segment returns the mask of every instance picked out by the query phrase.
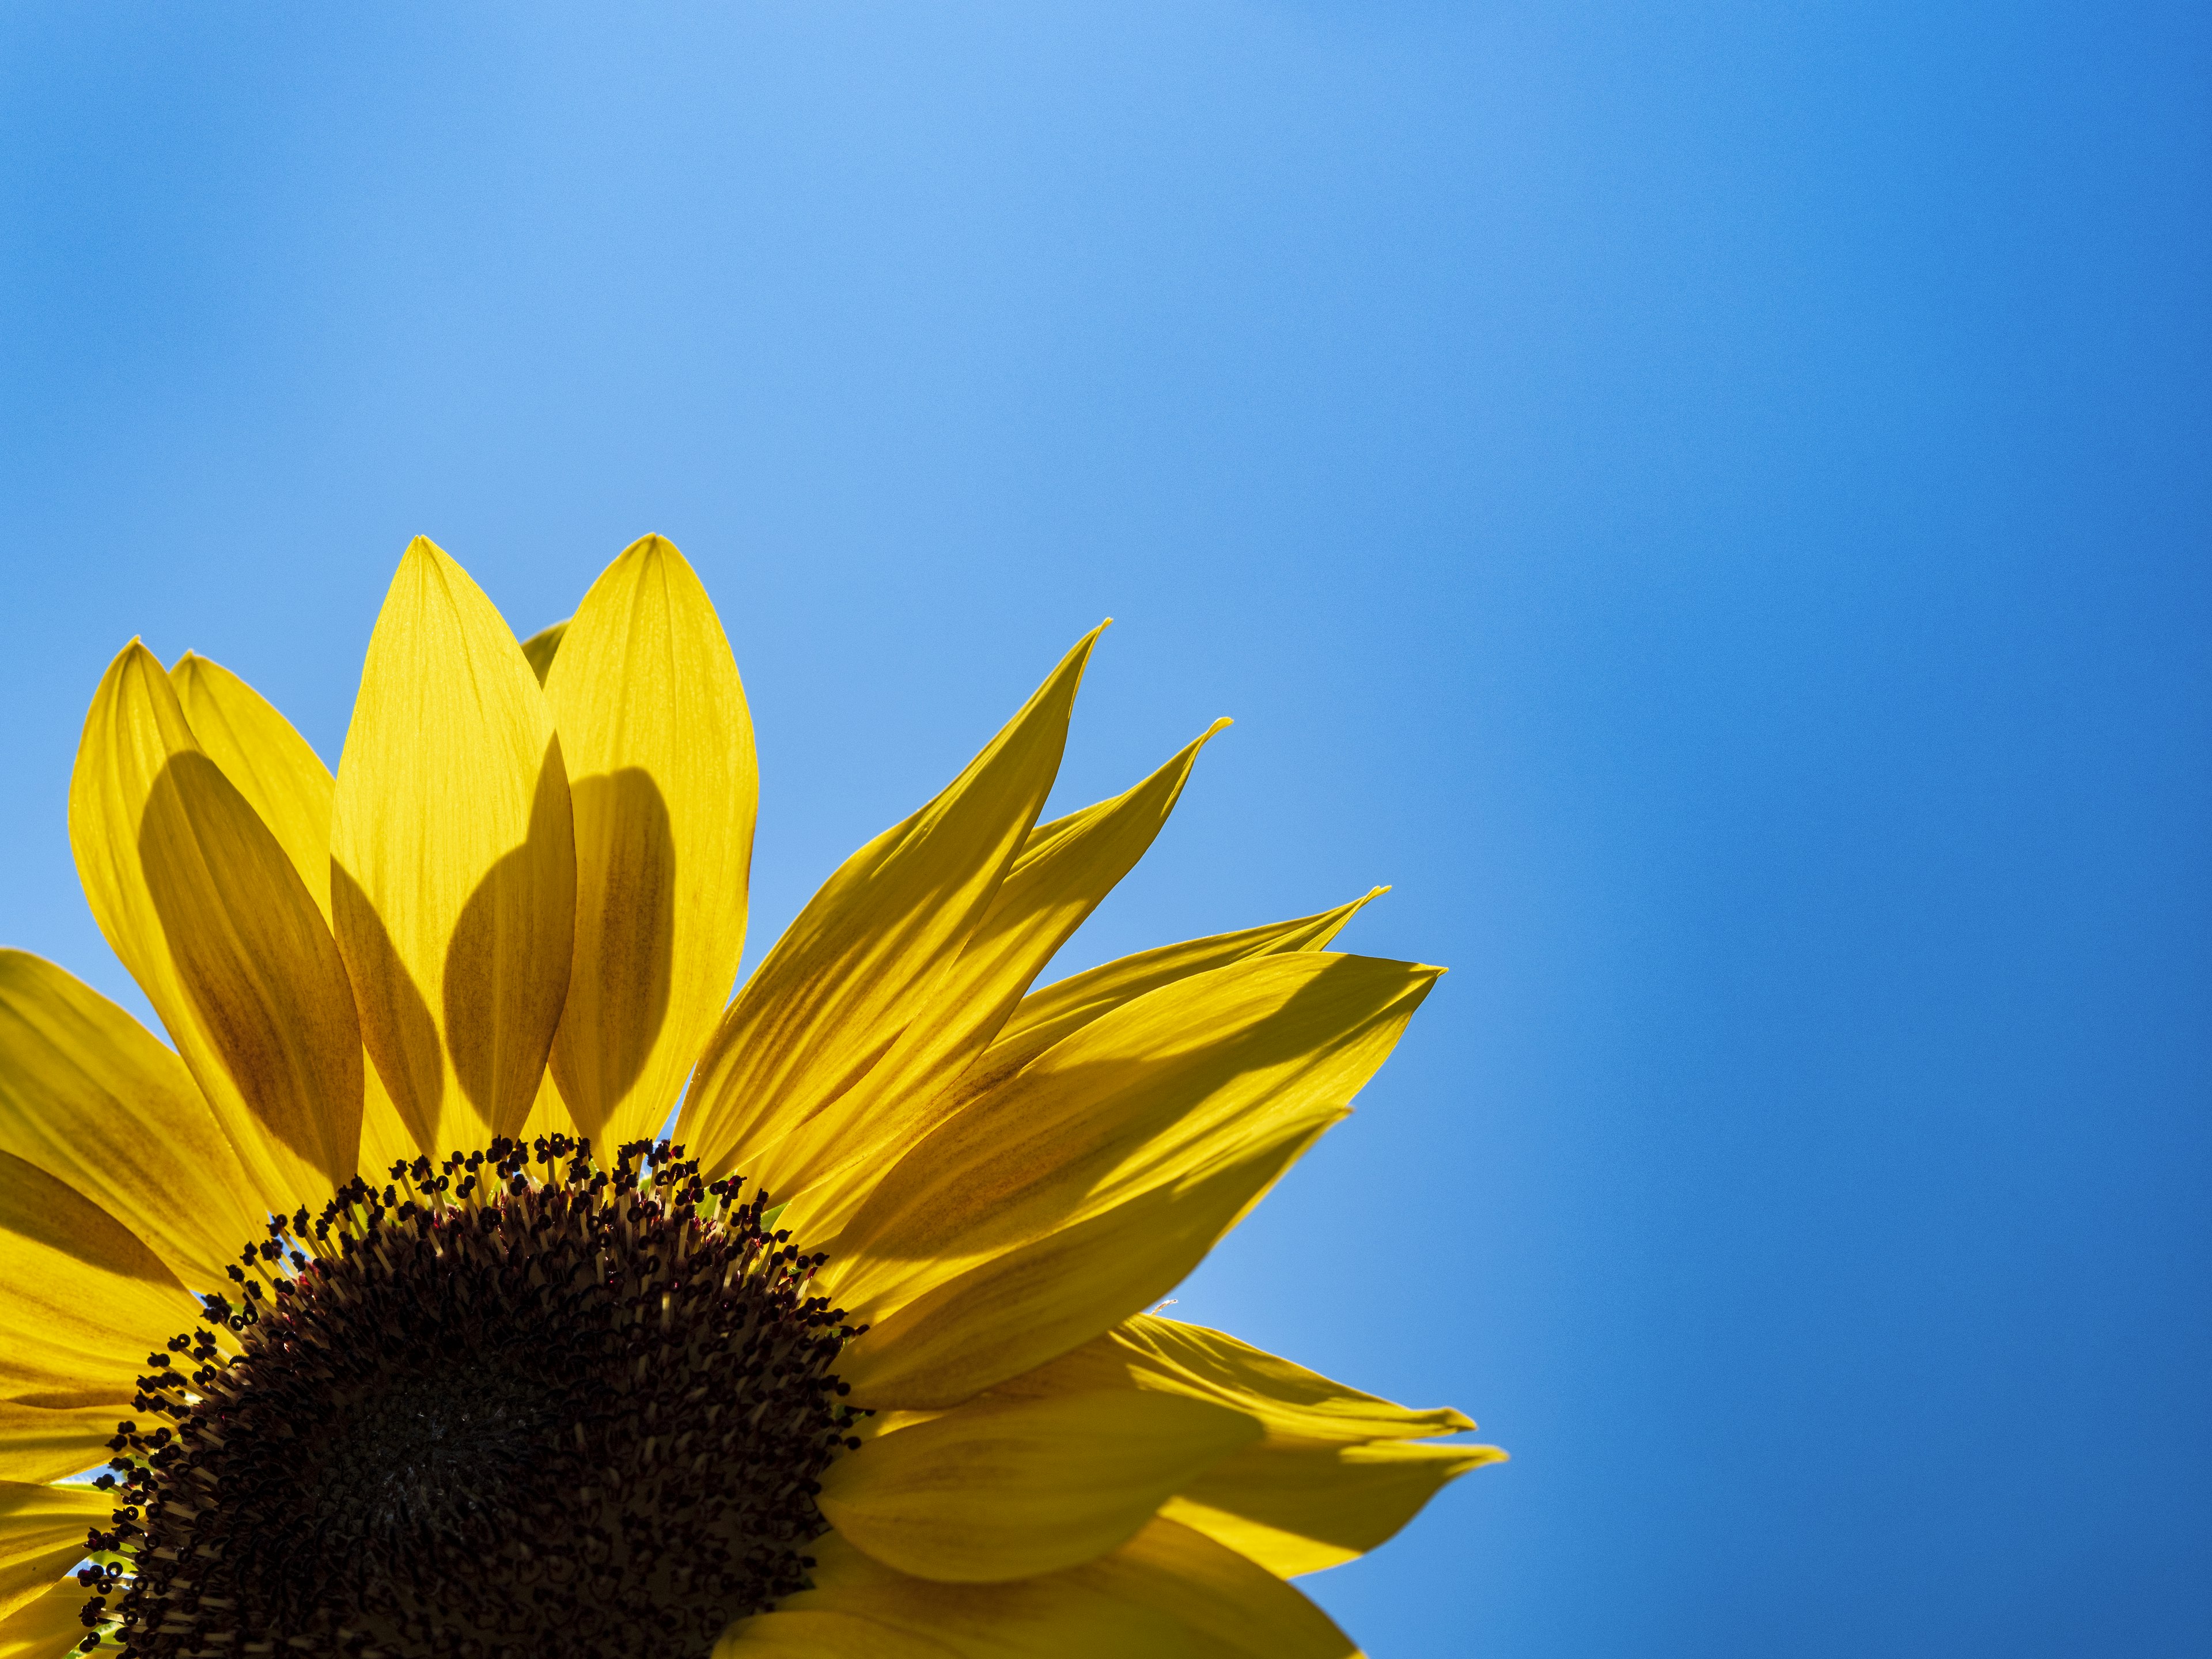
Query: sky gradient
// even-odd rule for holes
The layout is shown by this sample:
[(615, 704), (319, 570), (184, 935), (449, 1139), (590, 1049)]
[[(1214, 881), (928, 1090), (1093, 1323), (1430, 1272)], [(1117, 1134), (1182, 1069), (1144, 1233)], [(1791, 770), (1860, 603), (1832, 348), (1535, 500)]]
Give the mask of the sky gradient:
[(335, 765), (369, 626), (406, 539), (427, 532), (468, 567), (521, 634), (560, 617), (628, 540), (663, 532), (701, 570), (735, 645), (759, 729), (763, 790), (750, 960), (844, 854), (941, 786), (1084, 629), (1113, 615), (1079, 708), (1058, 806), (1120, 790), (1225, 713), (1171, 826), (1060, 964), (1319, 909), (1389, 882), (1343, 945), (1452, 968), (1349, 1120), (1179, 1293), (1177, 1310), (1411, 1404), (1461, 1406), (1515, 1461), (1469, 1476), (1379, 1555), (1305, 1582), (1377, 1659), (2199, 1655), (2212, 1650), (2212, 1459), (2201, 1424), (2212, 1369), (2212, 22), (2201, 7), (2001, 4), (248, 7), (21, 3), (0, 16), (0, 933), (143, 1009), (76, 890), (64, 801), (85, 702), (125, 641), (214, 656), (270, 696)]

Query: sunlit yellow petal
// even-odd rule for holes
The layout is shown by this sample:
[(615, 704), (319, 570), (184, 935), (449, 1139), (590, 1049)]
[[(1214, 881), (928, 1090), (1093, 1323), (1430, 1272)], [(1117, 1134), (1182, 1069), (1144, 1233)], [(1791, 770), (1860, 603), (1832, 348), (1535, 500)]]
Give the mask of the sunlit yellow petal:
[(327, 926), (283, 848), (234, 786), (198, 746), (167, 674), (136, 641), (111, 665), (88, 714), (71, 787), (70, 827), (81, 879), (104, 933), (151, 1001), (258, 1190), (279, 1207), (323, 1194), (354, 1170), (362, 1097), (360, 1039), (343, 970)]
[(951, 1103), (956, 1106), (991, 1091), (1054, 1043), (1115, 1007), (1165, 985), (1236, 962), (1284, 952), (1322, 950), (1367, 902), (1389, 890), (1377, 886), (1361, 898), (1316, 915), (1164, 946), (1122, 957), (1050, 984), (1021, 1000), (987, 1050), (959, 1077)]
[(549, 625), (521, 641), (521, 650), (541, 685), (544, 684), (569, 624), (567, 619)]
[(79, 1610), (87, 1598), (85, 1593), (74, 1581), (64, 1579), (0, 1621), (0, 1659), (66, 1659), (87, 1633), (79, 1620)]
[(0, 1396), (38, 1405), (52, 1396), (85, 1396), (102, 1389), (127, 1402), (147, 1352), (194, 1322), (199, 1308), (151, 1249), (92, 1200), (20, 1158), (0, 1152)]
[(796, 1612), (779, 1611), (753, 1616), (735, 1625), (714, 1649), (714, 1659), (963, 1659), (962, 1651), (916, 1632), (902, 1630), (849, 1614), (817, 1610)]
[(1143, 854), (1164, 823), (1205, 743), (1229, 722), (1222, 720), (1133, 789), (1034, 830), (972, 936), (923, 1009), (850, 1095), (791, 1137), (788, 1160), (829, 1171), (811, 1186), (793, 1194), (787, 1224), (822, 1236), (833, 1236), (869, 1193), (878, 1175), (959, 1103), (952, 1085), (991, 1040), (1042, 968)]
[(574, 903), (574, 866), (567, 777), (549, 708), (529, 665), (498, 613), (463, 569), (426, 538), (407, 550), (373, 635), (334, 792), (331, 850), (335, 928), (361, 1012), (362, 1035), (403, 1120), (426, 1151), (514, 1133), (527, 1117), (561, 1011), (569, 967)]
[(1030, 1577), (1094, 1559), (1131, 1538), (1171, 1493), (1188, 1485), (1206, 1468), (1259, 1437), (1259, 1425), (1240, 1413), (1182, 1396), (1121, 1391), (1020, 1402), (978, 1404), (870, 1443), (830, 1466), (817, 1501), (825, 1517), (856, 1546), (887, 1565), (916, 1576), (951, 1582), (983, 1583)]
[(1503, 1461), (1506, 1455), (1496, 1447), (1396, 1441), (1346, 1444), (1325, 1441), (1291, 1442), (1271, 1438), (1220, 1462), (1183, 1487), (1161, 1513), (1206, 1534), (1276, 1574), (1288, 1576), (1332, 1567), (1382, 1545), (1406, 1525), (1446, 1483), (1473, 1468)]
[(1273, 1435), (1345, 1442), (1431, 1437), (1472, 1430), (1475, 1423), (1452, 1408), (1410, 1409), (1344, 1385), (1217, 1330), (1139, 1314), (1033, 1371), (1008, 1380), (990, 1391), (994, 1398), (1036, 1398), (1112, 1389), (1171, 1392), (1218, 1403), (1255, 1417)]
[[(1035, 823), (1057, 770), (1073, 701), (1097, 629), (1078, 643), (1023, 708), (959, 776), (925, 807), (854, 854), (814, 896), (734, 1000), (702, 1055), (678, 1133), (712, 1175), (738, 1167), (759, 1187), (787, 1197), (823, 1174), (823, 1145), (861, 1127), (842, 1102), (921, 1012), (965, 947)], [(836, 1115), (800, 1142), (790, 1138), (825, 1110)]]
[(222, 769), (283, 848), (326, 921), (330, 919), (330, 828), (333, 779), (319, 756), (273, 706), (230, 670), (189, 652), (170, 669), (170, 677), (188, 723), (203, 751)]
[(1311, 1601), (1251, 1561), (1168, 1519), (1152, 1522), (1121, 1551), (1068, 1575), (1107, 1595), (1168, 1615), (1221, 1654), (1243, 1659), (1359, 1659), (1357, 1647)]
[(836, 1612), (934, 1639), (967, 1659), (1221, 1659), (1221, 1650), (1173, 1615), (1146, 1603), (1117, 1595), (1089, 1582), (1095, 1567), (1080, 1567), (1035, 1578), (985, 1584), (933, 1582), (905, 1575), (872, 1559), (834, 1532), (810, 1547), (818, 1560), (812, 1589), (789, 1597), (780, 1607), (792, 1612)]
[(94, 1525), (106, 1526), (113, 1509), (113, 1498), (86, 1486), (60, 1486), (0, 1480), (0, 1620), (33, 1601), (83, 1557), (87, 1530)]
[(33, 1388), (27, 1391), (31, 1403), (6, 1396), (15, 1386), (0, 1381), (0, 1479), (31, 1482), (48, 1481), (82, 1473), (104, 1462), (112, 1455), (106, 1443), (114, 1436), (118, 1420), (128, 1414), (130, 1398), (127, 1378), (99, 1389), (55, 1392)]
[(576, 915), (573, 968), (550, 1063), (564, 1102), (582, 1131), (610, 1147), (658, 1133), (729, 995), (742, 952), (757, 785), (752, 729), (737, 667), (708, 596), (676, 547), (656, 535), (634, 543), (594, 584), (568, 627), (544, 685), (562, 739), (575, 819)]
[(872, 1325), (848, 1348), (840, 1369), (863, 1404), (903, 1407), (946, 1406), (1078, 1346), (1167, 1292), (1328, 1125), (1381, 1063), (1439, 970), (1370, 958), (1302, 951), (1234, 964), (1159, 989), (1089, 1024), (926, 1139), (888, 1175), (842, 1239), (830, 1287), (854, 1316)]
[(21, 951), (0, 950), (0, 1148), (82, 1192), (96, 1193), (182, 1279), (212, 1289), (266, 1212), (185, 1066), (130, 1015), (49, 962)]

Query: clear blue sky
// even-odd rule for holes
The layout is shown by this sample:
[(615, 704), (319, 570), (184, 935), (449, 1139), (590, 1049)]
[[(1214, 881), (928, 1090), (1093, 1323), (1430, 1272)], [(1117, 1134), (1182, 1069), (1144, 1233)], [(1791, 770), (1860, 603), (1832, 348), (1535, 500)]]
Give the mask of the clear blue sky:
[(944, 781), (1082, 629), (1116, 617), (1085, 688), (1063, 800), (1115, 790), (1230, 713), (1158, 851), (1072, 948), (1073, 961), (1314, 909), (1394, 882), (1346, 944), (1454, 967), (1352, 1119), (1183, 1291), (1179, 1309), (1413, 1402), (1466, 1407), (1516, 1461), (1473, 1474), (1382, 1555), (1308, 1582), (1379, 1658), (2186, 1655), (2212, 1651), (2212, 17), (2186, 4), (512, 6), (14, 3), (0, 17), (1, 934), (125, 993), (74, 885), (64, 791), (85, 701), (123, 641), (214, 655), (264, 688), (335, 761), (368, 626), (405, 539), (428, 532), (470, 567), (522, 632), (556, 617), (629, 538), (657, 529), (686, 550), (719, 599), (753, 696), (764, 771), (754, 954), (839, 857)]

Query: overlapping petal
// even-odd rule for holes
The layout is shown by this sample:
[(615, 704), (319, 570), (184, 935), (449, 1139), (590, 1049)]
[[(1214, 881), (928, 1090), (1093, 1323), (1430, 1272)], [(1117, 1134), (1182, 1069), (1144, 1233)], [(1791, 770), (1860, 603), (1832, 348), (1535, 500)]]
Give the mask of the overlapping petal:
[(899, 1628), (847, 1613), (821, 1610), (788, 1611), (778, 1610), (742, 1620), (720, 1640), (714, 1650), (714, 1659), (962, 1659), (962, 1651), (918, 1631)]
[(786, 1198), (813, 1183), (841, 1139), (868, 1132), (862, 1108), (877, 1098), (855, 1088), (925, 1008), (973, 935), (1032, 828), (1056, 773), (1074, 696), (1097, 629), (1079, 641), (994, 741), (931, 803), (852, 855), (810, 902), (731, 1005), (701, 1060), (677, 1133), (712, 1175), (738, 1168), (760, 1188)]
[[(963, 1659), (1358, 1659), (1358, 1649), (1308, 1599), (1251, 1561), (1175, 1522), (1155, 1519), (1121, 1547), (1087, 1565), (1006, 1583), (951, 1583), (907, 1576), (872, 1559), (835, 1534), (817, 1542), (816, 1587), (789, 1598), (781, 1607), (792, 1613), (835, 1613), (937, 1642)], [(718, 1651), (720, 1659), (752, 1659), (755, 1634), (775, 1638), (778, 1613), (738, 1624)], [(855, 1643), (854, 1659), (872, 1650)]]
[(89, 710), (71, 784), (70, 825), (80, 877), (102, 932), (151, 1001), (259, 1193), (276, 1208), (321, 1197), (355, 1168), (362, 1105), (362, 1054), (352, 999), (330, 931), (287, 852), (234, 784), (198, 745), (167, 675), (135, 641), (111, 665)]
[(86, 1634), (78, 1617), (86, 1594), (74, 1581), (64, 1579), (0, 1621), (0, 1659), (64, 1659)]
[(1161, 1512), (1249, 1557), (1272, 1572), (1288, 1577), (1334, 1566), (1377, 1547), (1401, 1529), (1449, 1481), (1475, 1468), (1503, 1461), (1506, 1454), (1492, 1446), (1394, 1441), (1346, 1443), (1325, 1440), (1300, 1441), (1273, 1437), (1214, 1464), (1182, 1487)]
[(1244, 961), (1162, 988), (1085, 1025), (921, 1141), (883, 1181), (841, 1238), (831, 1291), (869, 1329), (848, 1346), (840, 1368), (863, 1404), (915, 1408), (951, 1405), (1087, 1341), (1170, 1290), (1332, 1121), (1382, 1060), (1439, 969), (1315, 951)]
[(361, 1034), (415, 1143), (428, 1152), (515, 1133), (528, 1115), (561, 1014), (569, 971), (575, 902), (575, 869), (567, 773), (550, 712), (531, 666), (498, 612), (460, 567), (425, 538), (408, 549), (373, 634), (333, 795), (332, 905), (337, 935), (361, 1012)]
[(1054, 1044), (1103, 1014), (1151, 991), (1232, 963), (1291, 951), (1322, 950), (1363, 907), (1389, 889), (1378, 886), (1360, 898), (1316, 915), (1162, 946), (1124, 957), (1059, 981), (1022, 998), (984, 1052), (959, 1077), (947, 1106), (948, 1112), (998, 1086)]
[(824, 1516), (844, 1536), (877, 1559), (919, 1577), (981, 1583), (1030, 1577), (1092, 1560), (1131, 1539), (1169, 1497), (1215, 1463), (1259, 1438), (1259, 1424), (1241, 1413), (1184, 1396), (1124, 1391), (1061, 1395), (1033, 1401), (981, 1402), (871, 1441), (828, 1469), (817, 1501)]
[(182, 1279), (203, 1289), (214, 1288), (245, 1241), (258, 1233), (266, 1209), (188, 1073), (176, 1056), (124, 1011), (53, 964), (23, 951), (0, 951), (0, 1149), (82, 1193), (94, 1193)]
[(675, 546), (652, 535), (631, 545), (596, 582), (564, 630), (544, 683), (562, 739), (574, 808), (577, 881), (574, 963), (550, 1064), (564, 1103), (581, 1131), (611, 1147), (658, 1133), (729, 994), (742, 951), (757, 786), (752, 727), (738, 671), (711, 601)]
[(113, 1510), (113, 1498), (88, 1486), (55, 1486), (0, 1480), (0, 1622), (39, 1598), (83, 1557), (86, 1534), (94, 1525), (105, 1525)]
[(1146, 850), (1166, 822), (1206, 742), (1229, 723), (1221, 720), (1133, 789), (1033, 830), (964, 948), (883, 1060), (871, 1069), (835, 1113), (825, 1113), (794, 1135), (790, 1162), (828, 1172), (791, 1198), (790, 1224), (820, 1237), (832, 1237), (871, 1190), (876, 1176), (963, 1102), (956, 1085), (1016, 1007), (1037, 973)]
[[(0, 1417), (0, 1478), (39, 1481), (79, 1472), (99, 1459), (85, 1455), (86, 1407), (107, 1407), (107, 1434), (130, 1402), (146, 1355), (195, 1320), (199, 1308), (150, 1247), (97, 1204), (44, 1170), (11, 1154), (0, 1153), (0, 1401), (20, 1409)], [(43, 1423), (22, 1412), (53, 1413)]]

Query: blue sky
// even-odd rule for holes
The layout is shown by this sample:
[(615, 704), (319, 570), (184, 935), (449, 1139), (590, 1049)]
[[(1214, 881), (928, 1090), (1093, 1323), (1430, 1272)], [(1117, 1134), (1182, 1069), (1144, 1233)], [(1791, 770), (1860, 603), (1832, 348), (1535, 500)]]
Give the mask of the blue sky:
[(1181, 1291), (1178, 1310), (1412, 1403), (1465, 1407), (1516, 1461), (1470, 1476), (1380, 1555), (1307, 1582), (1376, 1656), (2197, 1655), (2212, 1649), (2212, 1465), (2201, 1422), (2212, 1360), (2212, 27), (2199, 7), (2053, 5), (167, 6), (15, 4), (0, 19), (0, 934), (135, 1000), (75, 890), (64, 793), (86, 698), (125, 640), (212, 655), (253, 680), (335, 761), (368, 629), (406, 538), (435, 537), (526, 632), (559, 616), (624, 542), (656, 529), (684, 547), (718, 599), (751, 691), (764, 773), (752, 954), (843, 854), (945, 781), (1079, 634), (1109, 613), (1064, 774), (1066, 805), (1117, 790), (1229, 713), (1158, 848), (1070, 948), (1068, 963), (1319, 908), (1389, 882), (1345, 945), (1453, 967), (1358, 1112)]

